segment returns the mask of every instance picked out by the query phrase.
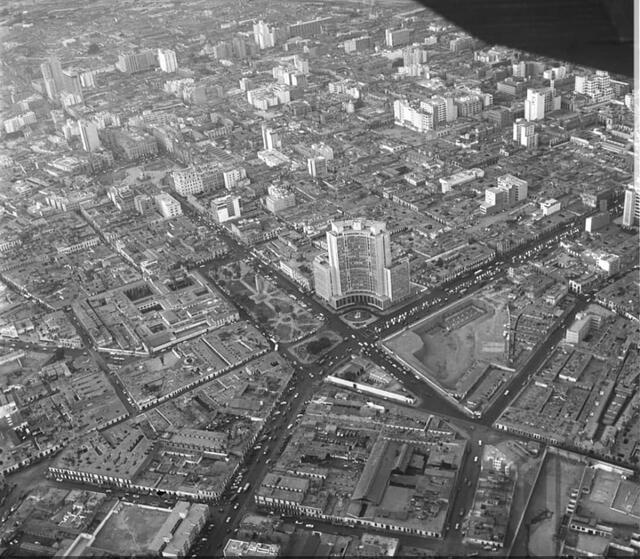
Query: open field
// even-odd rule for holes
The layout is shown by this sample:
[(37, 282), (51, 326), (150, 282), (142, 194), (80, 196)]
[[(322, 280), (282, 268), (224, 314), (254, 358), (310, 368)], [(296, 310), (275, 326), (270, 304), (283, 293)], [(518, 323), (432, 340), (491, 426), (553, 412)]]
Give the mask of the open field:
[(506, 341), (503, 335), (504, 326), (507, 321), (506, 307), (483, 298), (482, 300), (470, 299), (451, 309), (437, 314), (399, 334), (386, 342), (387, 347), (406, 361), (427, 374), (447, 390), (455, 390), (460, 379), (464, 377), (465, 373), (478, 363), (503, 363), (506, 350)]

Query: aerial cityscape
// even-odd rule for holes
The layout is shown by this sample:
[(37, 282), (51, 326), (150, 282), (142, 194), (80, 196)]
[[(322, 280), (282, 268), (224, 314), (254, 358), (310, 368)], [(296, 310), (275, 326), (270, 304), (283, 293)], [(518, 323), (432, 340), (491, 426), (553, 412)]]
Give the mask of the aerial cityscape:
[(636, 92), (632, 77), (482, 41), (423, 5), (406, 0), (8, 0), (0, 10), (0, 557), (640, 557), (640, 177), (634, 176)]

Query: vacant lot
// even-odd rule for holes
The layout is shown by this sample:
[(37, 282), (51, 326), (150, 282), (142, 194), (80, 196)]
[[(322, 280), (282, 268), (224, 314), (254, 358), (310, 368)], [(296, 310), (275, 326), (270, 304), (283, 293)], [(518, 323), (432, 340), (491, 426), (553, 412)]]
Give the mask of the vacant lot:
[(169, 515), (169, 511), (129, 505), (122, 505), (119, 510), (115, 510), (95, 538), (94, 546), (120, 556), (132, 556), (144, 553), (155, 535)]
[(507, 317), (505, 305), (497, 305), (483, 299), (482, 304), (476, 304), (470, 300), (466, 306), (436, 316), (402, 333), (388, 341), (386, 345), (403, 359), (426, 373), (439, 382), (444, 388), (452, 390), (465, 372), (477, 362), (504, 362), (506, 343), (503, 333)]

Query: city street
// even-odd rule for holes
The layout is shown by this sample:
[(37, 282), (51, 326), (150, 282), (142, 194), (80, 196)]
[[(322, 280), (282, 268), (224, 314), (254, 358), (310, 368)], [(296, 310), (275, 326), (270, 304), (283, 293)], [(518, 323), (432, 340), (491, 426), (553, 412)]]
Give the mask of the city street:
[[(449, 531), (453, 532), (448, 545), (455, 545), (463, 537), (454, 527), (462, 521), (472, 503), (475, 486), (479, 473), (478, 463), (473, 460), (481, 451), (479, 442), (491, 443), (514, 437), (494, 430), (491, 425), (510, 401), (547, 357), (547, 346), (556, 344), (563, 335), (563, 329), (559, 328), (551, 335), (547, 344), (543, 344), (509, 385), (509, 393), (498, 396), (481, 420), (473, 420), (450, 401), (397, 363), (374, 343), (380, 339), (399, 331), (450, 304), (459, 297), (468, 295), (481, 288), (490, 279), (499, 279), (505, 276), (512, 259), (503, 259), (488, 263), (475, 273), (470, 272), (450, 282), (444, 289), (438, 288), (418, 294), (402, 306), (381, 316), (363, 329), (354, 329), (322, 305), (312, 294), (301, 292), (296, 284), (278, 270), (258, 259), (253, 251), (239, 243), (224, 229), (216, 227), (228, 243), (229, 253), (222, 261), (236, 261), (245, 259), (286, 293), (307, 305), (312, 313), (325, 317), (324, 327), (337, 333), (343, 340), (312, 364), (300, 364), (287, 350), (293, 344), (280, 344), (279, 351), (294, 367), (295, 372), (280, 405), (269, 420), (253, 452), (248, 455), (244, 465), (238, 473), (237, 489), (228, 488), (221, 503), (211, 506), (212, 516), (202, 541), (197, 543), (198, 554), (218, 554), (225, 539), (236, 530), (242, 514), (254, 509), (253, 494), (269, 468), (287, 443), (291, 430), (287, 427), (295, 424), (298, 413), (319, 388), (325, 375), (338, 363), (356, 354), (362, 354), (395, 376), (408, 391), (419, 397), (418, 409), (448, 420), (469, 438), (469, 444), (448, 522)], [(137, 411), (110, 365), (111, 358), (92, 349), (80, 350), (64, 350), (68, 354), (79, 356), (89, 352), (104, 372), (130, 414), (135, 415)], [(201, 265), (196, 269), (213, 286), (220, 289), (209, 272), (222, 264), (220, 260)], [(172, 501), (155, 496), (139, 496), (140, 502), (167, 507)], [(40, 345), (14, 340), (1, 340), (1, 344), (20, 349), (35, 349)], [(74, 323), (88, 348), (89, 339), (74, 316)], [(118, 490), (117, 495), (128, 500), (134, 496)], [(245, 309), (240, 308), (241, 317), (249, 318)], [(333, 527), (329, 532), (340, 533), (341, 527)], [(193, 215), (198, 222), (205, 223), (202, 217)], [(491, 276), (483, 280), (485, 272)], [(421, 538), (407, 538), (408, 542)]]

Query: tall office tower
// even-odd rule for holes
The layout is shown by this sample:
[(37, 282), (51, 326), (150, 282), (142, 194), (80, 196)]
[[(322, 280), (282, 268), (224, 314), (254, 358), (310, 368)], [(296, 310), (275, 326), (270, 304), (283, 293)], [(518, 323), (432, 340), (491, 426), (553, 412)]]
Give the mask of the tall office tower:
[(357, 219), (353, 220), (332, 222), (331, 229), (327, 234), (328, 257), (319, 256), (314, 261), (314, 277), (316, 293), (337, 310), (354, 304), (366, 304), (383, 309), (410, 295), (409, 264), (407, 259), (392, 263), (390, 234), (384, 222)]
[(260, 50), (271, 48), (275, 47), (276, 37), (275, 30), (271, 29), (266, 23), (261, 20), (253, 26), (254, 39)]
[(327, 161), (324, 157), (320, 156), (316, 156), (307, 159), (308, 172), (310, 176), (315, 178), (320, 177), (326, 176), (328, 172)]
[(279, 133), (264, 124), (262, 126), (262, 132), (263, 146), (264, 150), (271, 150), (278, 149), (282, 147), (282, 141)]
[(386, 29), (385, 34), (385, 40), (386, 46), (392, 48), (405, 45), (411, 41), (412, 31), (411, 29), (405, 29), (391, 30), (393, 29)]
[(626, 190), (624, 204), (622, 225), (625, 227), (632, 227), (640, 222), (640, 183), (633, 185)]
[(169, 73), (173, 73), (177, 71), (178, 67), (176, 55), (175, 51), (168, 49), (158, 49), (158, 61), (160, 68), (164, 72)]
[(538, 144), (538, 135), (535, 131), (535, 124), (534, 124), (523, 119), (517, 119), (513, 124), (513, 141), (527, 148), (535, 148)]
[(78, 126), (84, 151), (91, 152), (95, 151), (100, 148), (101, 144), (98, 134), (98, 128), (93, 122), (85, 120), (78, 120)]
[(527, 97), (524, 104), (525, 120), (530, 121), (540, 120), (544, 119), (547, 113), (560, 109), (561, 101), (561, 96), (555, 94), (555, 90), (551, 88), (545, 88), (533, 89), (529, 88), (527, 91)]

